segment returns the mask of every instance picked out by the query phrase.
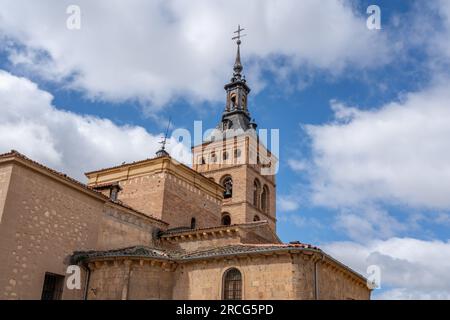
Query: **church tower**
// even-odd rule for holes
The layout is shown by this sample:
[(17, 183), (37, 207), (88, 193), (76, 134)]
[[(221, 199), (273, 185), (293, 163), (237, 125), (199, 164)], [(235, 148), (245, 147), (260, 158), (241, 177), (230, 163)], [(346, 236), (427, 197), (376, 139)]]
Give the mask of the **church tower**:
[(203, 143), (193, 148), (193, 168), (207, 177), (223, 186), (225, 190), (220, 224), (226, 225), (246, 223), (264, 220), (268, 221), (271, 228), (275, 231), (276, 227), (276, 192), (275, 175), (272, 169), (276, 167), (277, 160), (260, 140), (256, 130), (257, 126), (255, 122), (251, 117), (248, 107), (248, 97), (250, 89), (243, 74), (243, 66), (241, 62), (240, 49), (243, 28), (239, 27), (233, 40), (237, 40), (237, 51), (231, 81), (224, 86), (226, 93), (226, 103), (221, 119), (217, 127)]

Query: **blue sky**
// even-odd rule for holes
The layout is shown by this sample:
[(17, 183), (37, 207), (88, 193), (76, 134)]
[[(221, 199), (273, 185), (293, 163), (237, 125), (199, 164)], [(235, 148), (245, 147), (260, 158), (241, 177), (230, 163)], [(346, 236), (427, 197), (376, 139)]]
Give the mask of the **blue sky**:
[[(373, 294), (379, 298), (450, 298), (450, 278), (447, 273), (450, 259), (450, 131), (449, 79), (450, 53), (450, 3), (446, 1), (327, 1), (250, 1), (239, 6), (231, 1), (192, 1), (188, 7), (183, 1), (131, 1), (127, 3), (99, 1), (0, 1), (0, 107), (6, 116), (0, 120), (0, 152), (16, 149), (39, 161), (81, 179), (84, 171), (152, 156), (169, 117), (176, 128), (192, 130), (194, 121), (202, 119), (204, 128), (216, 127), (226, 98), (222, 86), (231, 78), (235, 47), (230, 36), (239, 22), (246, 28), (247, 37), (243, 39), (242, 58), (251, 92), (249, 108), (260, 127), (280, 129), (280, 170), (277, 177), (278, 233), (283, 241), (298, 240), (319, 245), (363, 274), (370, 264), (380, 265), (382, 272), (382, 289)], [(382, 30), (368, 30), (366, 9), (371, 3), (381, 7)], [(81, 7), (81, 30), (68, 30), (66, 8), (71, 3)], [(435, 266), (427, 268), (430, 260)]]

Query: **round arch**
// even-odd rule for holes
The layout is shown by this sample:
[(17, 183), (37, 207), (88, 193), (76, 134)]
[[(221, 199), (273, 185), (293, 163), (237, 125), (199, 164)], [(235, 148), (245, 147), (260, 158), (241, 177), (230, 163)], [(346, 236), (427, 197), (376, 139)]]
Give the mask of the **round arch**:
[(225, 189), (224, 194), (224, 198), (227, 199), (232, 197), (233, 191), (233, 179), (231, 175), (227, 174), (228, 175), (224, 175), (220, 180), (220, 186), (221, 184), (224, 188)]
[(260, 181), (256, 178), (254, 179), (253, 190), (253, 204), (256, 208), (260, 208), (260, 199), (261, 189), (261, 185)]
[(222, 214), (221, 221), (221, 225), (227, 226), (231, 225), (231, 217), (230, 213), (226, 212), (225, 212), (223, 213)]
[(267, 185), (264, 185), (261, 195), (261, 207), (262, 212), (267, 213), (269, 212), (270, 204), (269, 199), (269, 189)]
[(232, 267), (225, 270), (222, 275), (222, 300), (243, 300), (243, 275), (241, 271), (236, 267)]

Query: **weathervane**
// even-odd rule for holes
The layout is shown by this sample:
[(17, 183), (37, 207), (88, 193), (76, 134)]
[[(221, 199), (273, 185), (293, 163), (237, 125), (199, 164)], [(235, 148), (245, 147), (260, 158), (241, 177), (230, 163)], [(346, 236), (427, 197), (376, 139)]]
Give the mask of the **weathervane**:
[(161, 141), (159, 142), (161, 145), (161, 149), (156, 152), (156, 154), (158, 157), (163, 156), (167, 156), (169, 155), (167, 151), (165, 149), (167, 142), (168, 134), (171, 123), (171, 119), (169, 116), (169, 119), (165, 134)]

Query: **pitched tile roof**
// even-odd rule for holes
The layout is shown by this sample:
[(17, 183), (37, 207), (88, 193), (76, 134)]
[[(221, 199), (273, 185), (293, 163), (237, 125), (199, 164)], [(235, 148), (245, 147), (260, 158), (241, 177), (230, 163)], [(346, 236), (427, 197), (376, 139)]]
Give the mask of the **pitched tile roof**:
[(292, 244), (250, 244), (252, 245), (244, 244), (237, 245), (233, 245), (215, 248), (207, 250), (194, 252), (185, 254), (182, 256), (182, 260), (189, 260), (206, 258), (228, 256), (244, 254), (261, 253), (265, 253), (278, 251), (293, 250), (297, 250), (308, 249), (320, 251), (320, 249), (306, 244), (290, 245)]
[(167, 260), (172, 259), (176, 256), (176, 252), (143, 246), (136, 246), (132, 247), (103, 251), (77, 251), (72, 254), (71, 259), (71, 263), (77, 264), (79, 262), (98, 258), (119, 257), (138, 257), (153, 258)]
[(101, 251), (78, 251), (73, 253), (72, 258), (75, 263), (83, 261), (101, 258), (114, 258), (123, 257), (146, 258), (153, 258), (178, 261), (180, 262), (189, 260), (228, 256), (243, 254), (259, 253), (298, 249), (296, 250), (308, 249), (320, 251), (320, 249), (307, 244), (250, 244), (237, 244), (210, 249), (191, 252), (178, 251), (144, 246), (137, 246), (111, 250)]
[(71, 258), (71, 263), (76, 264), (81, 262), (85, 262), (93, 260), (109, 258), (153, 258), (159, 260), (163, 260), (180, 263), (189, 261), (196, 260), (244, 255), (271, 253), (286, 251), (290, 252), (295, 251), (313, 251), (321, 253), (322, 255), (348, 271), (365, 282), (366, 278), (349, 267), (323, 252), (320, 248), (308, 244), (298, 243), (294, 244), (241, 244), (219, 247), (207, 250), (194, 251), (189, 253), (184, 252), (144, 246), (137, 246), (113, 250), (103, 251), (84, 251), (74, 252)]

